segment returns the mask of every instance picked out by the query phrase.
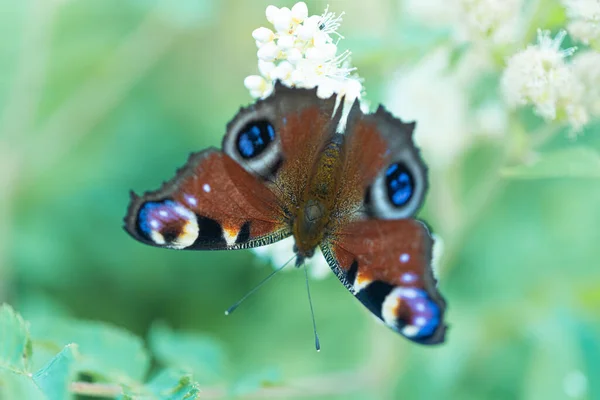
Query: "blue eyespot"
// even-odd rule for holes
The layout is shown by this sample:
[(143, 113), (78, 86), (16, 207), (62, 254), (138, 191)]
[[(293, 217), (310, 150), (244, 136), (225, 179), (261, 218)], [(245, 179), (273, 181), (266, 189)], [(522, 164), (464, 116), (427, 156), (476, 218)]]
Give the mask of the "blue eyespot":
[(424, 290), (413, 288), (401, 288), (395, 293), (400, 301), (401, 306), (399, 310), (398, 322), (398, 326), (403, 333), (413, 339), (423, 339), (433, 335), (439, 326), (441, 321), (440, 308), (430, 297)]
[(389, 166), (386, 172), (386, 186), (388, 197), (393, 206), (398, 207), (406, 205), (411, 198), (414, 192), (414, 181), (412, 175), (406, 166), (401, 163), (394, 163)]
[(248, 159), (253, 158), (261, 154), (275, 138), (275, 130), (272, 124), (265, 120), (253, 121), (245, 125), (243, 129), (240, 132), (237, 139), (237, 149), (242, 157), (243, 158)]
[(176, 201), (170, 200), (165, 200), (156, 202), (149, 201), (142, 205), (138, 213), (137, 221), (139, 230), (141, 234), (152, 241), (156, 242), (156, 233), (162, 237), (163, 243), (158, 243), (159, 245), (170, 243), (179, 237), (187, 224), (192, 223), (196, 223), (196, 217), (193, 212)]

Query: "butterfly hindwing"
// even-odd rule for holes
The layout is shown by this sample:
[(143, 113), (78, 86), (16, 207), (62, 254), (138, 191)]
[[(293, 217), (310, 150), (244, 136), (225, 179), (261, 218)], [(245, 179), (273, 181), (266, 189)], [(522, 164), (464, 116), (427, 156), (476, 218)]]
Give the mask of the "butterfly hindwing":
[(420, 221), (413, 219), (402, 219), (398, 220), (375, 220), (359, 221), (348, 225), (327, 243), (322, 244), (323, 254), (342, 282), (368, 309), (389, 326), (411, 340), (425, 344), (439, 343), (443, 340), (445, 328), (443, 318), (445, 302), (437, 290), (431, 268), (431, 252), (433, 241), (425, 225)]
[(278, 206), (277, 198), (262, 182), (242, 168), (231, 157), (216, 149), (208, 149), (201, 152), (192, 154), (186, 164), (171, 181), (165, 183), (159, 190), (147, 193), (140, 197), (133, 195), (125, 221), (125, 229), (137, 240), (154, 246), (181, 249), (206, 250), (232, 249), (254, 247), (270, 243), (290, 235), (285, 223), (285, 217)]
[(339, 191), (341, 200), (338, 207), (334, 212), (337, 217), (321, 247), (326, 259), (342, 283), (372, 312), (386, 324), (412, 341), (424, 344), (435, 344), (443, 341), (446, 327), (444, 322), (445, 302), (437, 290), (431, 267), (433, 241), (425, 224), (412, 218), (421, 206), (427, 188), (426, 169), (412, 140), (413, 123), (405, 123), (395, 118), (381, 107), (373, 114), (363, 114), (355, 103), (348, 117), (346, 132), (343, 184)]

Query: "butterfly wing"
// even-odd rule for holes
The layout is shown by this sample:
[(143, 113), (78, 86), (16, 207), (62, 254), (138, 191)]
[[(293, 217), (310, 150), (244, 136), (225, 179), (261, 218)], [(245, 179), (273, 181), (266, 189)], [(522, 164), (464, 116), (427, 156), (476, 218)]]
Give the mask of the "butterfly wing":
[(331, 118), (336, 99), (318, 99), (316, 90), (290, 89), (278, 83), (272, 95), (240, 110), (227, 127), (221, 150), (212, 148), (191, 155), (185, 166), (178, 171), (173, 179), (165, 183), (159, 190), (148, 192), (141, 196), (133, 194), (125, 221), (125, 230), (136, 239), (149, 245), (178, 249), (211, 250), (250, 248), (268, 244), (289, 236), (293, 212), (308, 178), (309, 167), (317, 157), (321, 144), (338, 123)]
[(233, 249), (253, 247), (274, 242), (289, 235), (284, 215), (277, 205), (277, 198), (267, 187), (254, 176), (247, 172), (228, 155), (216, 149), (208, 149), (201, 152), (192, 154), (184, 167), (178, 171), (174, 179), (164, 184), (159, 190), (145, 193), (141, 198), (133, 194), (125, 221), (125, 229), (136, 239), (149, 245), (179, 249), (208, 250)]
[(446, 303), (437, 290), (431, 267), (431, 250), (433, 242), (425, 225), (420, 221), (413, 219), (377, 220), (361, 221), (349, 224), (344, 230), (337, 233), (335, 238), (322, 246), (324, 256), (344, 285), (375, 315), (392, 328), (411, 340), (425, 344), (434, 344), (443, 341), (445, 329), (443, 318)]
[(444, 321), (445, 301), (437, 290), (431, 267), (433, 241), (424, 223), (412, 218), (421, 206), (426, 189), (426, 169), (412, 141), (413, 124), (405, 124), (381, 108), (374, 114), (364, 115), (355, 104), (351, 111), (347, 122), (344, 165), (344, 182), (340, 190), (340, 206), (335, 211), (337, 223), (333, 227), (321, 247), (326, 259), (340, 280), (364, 305), (387, 325), (412, 341), (424, 344), (434, 344), (443, 342), (446, 328)]

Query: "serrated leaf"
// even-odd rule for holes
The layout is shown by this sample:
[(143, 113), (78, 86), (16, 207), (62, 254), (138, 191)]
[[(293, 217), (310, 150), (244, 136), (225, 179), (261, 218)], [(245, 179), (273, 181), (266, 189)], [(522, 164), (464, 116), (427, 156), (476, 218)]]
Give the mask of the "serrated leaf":
[(69, 391), (69, 386), (72, 381), (75, 374), (75, 359), (77, 352), (77, 345), (69, 344), (44, 367), (38, 371), (33, 376), (33, 380), (40, 388), (49, 400), (59, 400), (70, 399), (71, 395)]
[(62, 347), (73, 342), (78, 345), (79, 356), (76, 361), (76, 370), (116, 382), (125, 383), (135, 381), (143, 381), (149, 368), (150, 361), (142, 340), (133, 334), (123, 329), (105, 323), (93, 321), (81, 321), (66, 319), (53, 319), (51, 320), (39, 320), (32, 324), (32, 335), (34, 342), (39, 340), (45, 343), (52, 342), (56, 345)]
[(6, 370), (0, 369), (0, 399), (13, 400), (48, 400), (42, 392), (29, 376), (18, 373), (16, 373)]
[(28, 325), (19, 314), (15, 312), (11, 306), (3, 303), (0, 307), (0, 366), (16, 372), (27, 373), (29, 360), (31, 359), (31, 342), (29, 336)]
[(503, 176), (514, 179), (532, 179), (555, 178), (600, 178), (600, 154), (590, 148), (579, 146), (551, 152), (545, 153), (528, 165), (522, 165), (503, 169), (501, 172)]
[(176, 332), (172, 330), (166, 325), (162, 323), (157, 323), (152, 326), (149, 336), (149, 344), (155, 357), (166, 366), (182, 369), (193, 374), (194, 379), (202, 383), (215, 381), (223, 377), (225, 372), (226, 358), (223, 346), (216, 340), (209, 337), (191, 333)]

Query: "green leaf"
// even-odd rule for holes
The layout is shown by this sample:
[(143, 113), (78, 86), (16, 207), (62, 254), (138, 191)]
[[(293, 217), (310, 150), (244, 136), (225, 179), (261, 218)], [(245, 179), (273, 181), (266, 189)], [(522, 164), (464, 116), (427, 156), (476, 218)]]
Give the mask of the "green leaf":
[(4, 367), (16, 372), (26, 373), (29, 371), (28, 364), (32, 354), (31, 343), (29, 336), (28, 325), (19, 314), (14, 311), (10, 305), (3, 303), (0, 307), (0, 367)]
[(16, 373), (6, 370), (0, 369), (0, 399), (13, 400), (48, 400), (29, 376), (18, 373)]
[(198, 398), (200, 391), (199, 386), (192, 379), (191, 375), (182, 371), (171, 369), (165, 369), (161, 371), (151, 380), (144, 387), (135, 389), (124, 387), (124, 392), (120, 399), (125, 400), (148, 400), (152, 399), (161, 400), (177, 400), (194, 399)]
[(73, 380), (75, 373), (75, 358), (77, 354), (77, 345), (69, 344), (45, 366), (33, 375), (33, 380), (43, 391), (49, 400), (60, 400), (72, 398), (69, 391), (69, 385)]
[(157, 323), (152, 326), (149, 336), (149, 343), (153, 353), (160, 362), (166, 366), (178, 368), (182, 369), (193, 374), (194, 378), (202, 383), (211, 382), (221, 379), (225, 373), (226, 365), (226, 357), (223, 347), (219, 342), (212, 338), (192, 333), (187, 333), (175, 332), (163, 323)]
[(77, 371), (85, 372), (94, 376), (125, 384), (136, 381), (143, 381), (149, 368), (149, 356), (144, 347), (143, 341), (138, 337), (123, 329), (104, 323), (92, 321), (79, 321), (67, 319), (57, 319), (45, 320), (36, 321), (32, 326), (32, 336), (36, 344), (38, 340), (46, 345), (50, 342), (61, 347), (74, 343), (78, 345), (79, 356), (76, 361)]
[(183, 372), (170, 369), (166, 369), (162, 371), (149, 382), (148, 387), (159, 399), (172, 400), (176, 400), (193, 399), (197, 397), (200, 391), (198, 384), (193, 381), (191, 375)]
[(502, 169), (501, 174), (506, 177), (516, 179), (532, 179), (555, 178), (600, 178), (600, 154), (590, 148), (578, 146), (546, 153), (539, 156), (540, 157), (529, 165), (523, 165)]

